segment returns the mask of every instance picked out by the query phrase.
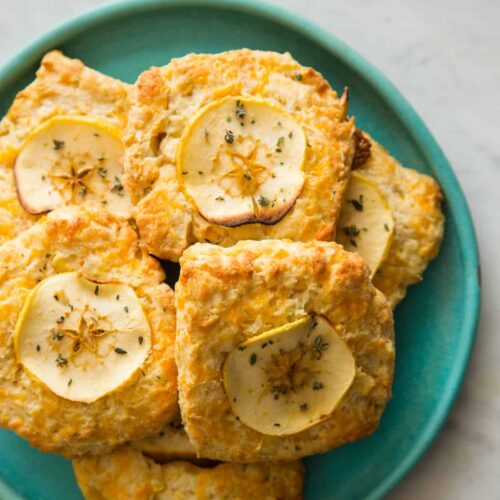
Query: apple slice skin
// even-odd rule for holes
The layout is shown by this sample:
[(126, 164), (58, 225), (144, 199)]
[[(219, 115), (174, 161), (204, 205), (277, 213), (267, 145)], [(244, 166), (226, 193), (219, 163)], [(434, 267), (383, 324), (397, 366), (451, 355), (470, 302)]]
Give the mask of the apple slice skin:
[(233, 411), (241, 422), (262, 434), (275, 436), (296, 434), (328, 418), (342, 399), (354, 380), (356, 369), (355, 360), (347, 344), (341, 339), (327, 320), (319, 315), (309, 315), (252, 338), (236, 347), (227, 357), (224, 366), (224, 385)]
[(15, 327), (14, 336), (14, 346), (18, 360), (29, 375), (56, 395), (72, 401), (90, 403), (120, 388), (133, 378), (148, 357), (151, 347), (151, 332), (149, 323), (140, 303), (132, 288), (120, 283), (97, 283), (86, 279), (74, 272), (53, 275), (39, 283), (26, 298)]
[(337, 231), (337, 240), (346, 250), (359, 253), (368, 262), (372, 278), (387, 256), (393, 239), (394, 227), (394, 222), (391, 211), (384, 197), (376, 185), (371, 181), (357, 172), (353, 172), (339, 219)]
[(270, 225), (279, 222), (295, 203), (302, 190), (304, 179), (303, 165), (305, 157), (306, 141), (303, 130), (285, 111), (262, 99), (238, 97), (227, 97), (211, 103), (200, 110), (185, 129), (177, 148), (177, 172), (179, 184), (201, 216), (210, 222), (223, 226), (232, 227), (255, 223)]
[(36, 215), (43, 214), (56, 208), (85, 201), (89, 199), (95, 199), (102, 202), (104, 207), (120, 216), (129, 217), (131, 210), (130, 199), (122, 184), (122, 168), (121, 161), (124, 151), (120, 131), (104, 120), (74, 115), (76, 116), (55, 116), (43, 123), (32, 132), (25, 141), (20, 150), (14, 166), (14, 175), (19, 202), (27, 212)]

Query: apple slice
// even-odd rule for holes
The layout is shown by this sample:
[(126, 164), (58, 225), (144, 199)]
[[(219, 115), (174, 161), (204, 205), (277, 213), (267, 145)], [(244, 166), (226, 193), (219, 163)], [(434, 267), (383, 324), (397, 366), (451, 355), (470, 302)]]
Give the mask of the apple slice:
[(345, 200), (339, 219), (337, 227), (337, 242), (343, 245), (346, 250), (359, 253), (367, 262), (373, 276), (387, 256), (392, 243), (394, 228), (392, 213), (385, 198), (380, 191), (375, 183), (356, 172), (352, 172)]
[(131, 444), (135, 449), (139, 450), (145, 455), (159, 462), (164, 462), (176, 460), (186, 460), (192, 462), (197, 461), (194, 445), (191, 443), (182, 423), (180, 412), (175, 419), (158, 433), (141, 439), (132, 441)]
[(96, 283), (81, 277), (75, 272), (54, 275), (40, 282), (30, 293), (26, 299), (17, 321), (14, 334), (14, 345), (18, 360), (30, 375), (60, 397), (74, 401), (90, 403), (119, 388), (133, 377), (143, 364), (149, 354), (151, 346), (151, 330), (146, 316), (134, 291), (130, 286), (119, 283)]
[(224, 364), (224, 384), (233, 411), (242, 423), (263, 434), (270, 435), (286, 435), (298, 433), (329, 417), (349, 388), (354, 378), (356, 369), (354, 357), (346, 343), (341, 339), (327, 320), (321, 316), (311, 315), (261, 334), (246, 341), (229, 353)]
[(79, 203), (86, 200), (99, 200), (112, 212), (119, 216), (130, 217), (131, 201), (122, 183), (122, 158), (124, 150), (119, 131), (105, 121), (81, 116), (56, 116), (43, 123), (31, 133), (22, 146), (16, 161), (14, 170), (19, 200), (26, 211), (32, 214), (40, 214), (66, 205)]
[(227, 97), (203, 107), (184, 130), (177, 151), (177, 164), (179, 184), (202, 216), (208, 221), (225, 226), (234, 226), (251, 223), (273, 224), (279, 221), (294, 204), (302, 189), (304, 181), (303, 165), (305, 156), (306, 142), (304, 132), (291, 116), (270, 102), (253, 98)]

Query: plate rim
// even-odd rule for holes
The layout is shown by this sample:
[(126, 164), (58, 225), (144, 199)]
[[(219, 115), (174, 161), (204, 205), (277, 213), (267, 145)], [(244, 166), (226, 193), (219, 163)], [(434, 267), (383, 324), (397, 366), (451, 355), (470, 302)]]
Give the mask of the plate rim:
[[(394, 470), (384, 478), (364, 499), (371, 500), (382, 498), (401, 482), (430, 446), (439, 433), (454, 404), (463, 382), (468, 367), (476, 336), (480, 305), (480, 265), (476, 234), (466, 199), (450, 164), (428, 128), (411, 105), (385, 75), (356, 51), (327, 30), (310, 20), (276, 5), (266, 3), (260, 0), (158, 0), (116, 0), (111, 3), (94, 8), (63, 21), (42, 35), (35, 38), (3, 64), (0, 69), (0, 94), (23, 72), (37, 62), (44, 53), (58, 45), (101, 23), (118, 16), (123, 17), (136, 13), (160, 8), (201, 7), (223, 8), (259, 16), (283, 25), (307, 37), (330, 52), (356, 73), (360, 73), (384, 100), (384, 105), (391, 107), (405, 126), (410, 137), (428, 163), (447, 196), (445, 201), (457, 222), (457, 229), (460, 251), (463, 258), (464, 287), (466, 300), (457, 357), (448, 379), (447, 389), (441, 396), (440, 400), (416, 442)], [(0, 497), (10, 500), (21, 500), (20, 496), (11, 489), (0, 477)]]

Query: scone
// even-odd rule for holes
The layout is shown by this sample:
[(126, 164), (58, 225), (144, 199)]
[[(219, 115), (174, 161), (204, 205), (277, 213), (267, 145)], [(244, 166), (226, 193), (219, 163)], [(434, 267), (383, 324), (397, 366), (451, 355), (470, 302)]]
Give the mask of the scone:
[(101, 201), (104, 208), (120, 215), (130, 214), (130, 199), (121, 182), (123, 147), (121, 137), (127, 121), (127, 105), (128, 85), (84, 66), (81, 61), (68, 58), (57, 51), (51, 51), (43, 58), (35, 80), (17, 95), (10, 109), (0, 123), (0, 243), (12, 238), (32, 225), (43, 213), (55, 208), (94, 199)]
[(16, 432), (38, 448), (72, 457), (86, 452), (101, 453), (120, 443), (156, 432), (175, 417), (177, 409), (176, 369), (174, 355), (175, 315), (172, 290), (163, 283), (164, 274), (158, 262), (147, 254), (140, 244), (133, 228), (121, 219), (101, 210), (100, 203), (58, 209), (14, 239), (3, 244), (0, 249), (0, 425)]
[(373, 274), (373, 284), (384, 293), (391, 306), (395, 307), (404, 297), (408, 286), (422, 280), (421, 276), (431, 260), (438, 254), (444, 231), (444, 217), (441, 207), (443, 196), (438, 184), (432, 177), (420, 173), (412, 169), (404, 167), (379, 144), (366, 134), (359, 132), (355, 135), (360, 138), (362, 154), (358, 155), (353, 165), (354, 169), (341, 214), (337, 231), (337, 241), (343, 244), (346, 249), (358, 252), (368, 260)]
[(370, 282), (368, 266), (361, 257), (332, 242), (294, 242), (278, 240), (240, 242), (229, 249), (209, 244), (196, 244), (185, 251), (181, 259), (181, 275), (176, 287), (177, 332), (176, 355), (181, 412), (185, 428), (199, 456), (221, 461), (250, 462), (290, 460), (328, 450), (371, 433), (377, 426), (386, 403), (390, 397), (394, 363), (393, 322), (391, 310), (384, 297)]
[(108, 454), (100, 456), (85, 456), (74, 461), (73, 467), (80, 488), (86, 500), (137, 500), (141, 499), (162, 500), (180, 499), (185, 500), (241, 500), (245, 499), (274, 500), (278, 499), (297, 500), (302, 499), (303, 469), (299, 461), (280, 464), (236, 464), (228, 463), (216, 465), (209, 468), (201, 468), (187, 462), (176, 461), (161, 465), (146, 457), (139, 451), (129, 446), (123, 446)]
[(131, 95), (131, 107), (126, 137), (125, 182), (131, 191), (139, 230), (151, 253), (161, 258), (177, 261), (186, 247), (196, 242), (208, 242), (224, 246), (246, 239), (332, 240), (354, 152), (354, 120), (347, 118), (347, 95), (340, 99), (320, 74), (299, 64), (288, 54), (243, 49), (219, 54), (190, 54), (161, 68), (152, 68), (140, 76)]

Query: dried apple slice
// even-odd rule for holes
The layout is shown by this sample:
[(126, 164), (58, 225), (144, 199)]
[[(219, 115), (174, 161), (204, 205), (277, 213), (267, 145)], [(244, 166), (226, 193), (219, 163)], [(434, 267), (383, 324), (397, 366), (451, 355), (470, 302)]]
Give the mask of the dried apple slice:
[(40, 282), (30, 293), (26, 299), (17, 321), (14, 334), (14, 344), (18, 360), (29, 374), (59, 396), (74, 401), (90, 403), (119, 388), (133, 377), (143, 364), (149, 354), (151, 345), (151, 330), (146, 316), (134, 291), (130, 286), (119, 283), (96, 283), (81, 277), (75, 272), (54, 275)]
[(40, 214), (68, 204), (74, 204), (87, 200), (99, 200), (112, 212), (120, 216), (129, 217), (131, 209), (130, 199), (122, 183), (122, 158), (124, 150), (119, 131), (105, 121), (81, 116), (56, 116), (43, 123), (27, 138), (20, 151), (16, 161), (14, 170), (19, 200), (26, 211), (33, 214)]
[(346, 250), (359, 253), (367, 262), (373, 276), (387, 256), (393, 239), (394, 223), (391, 211), (383, 195), (375, 184), (357, 172), (353, 172), (347, 191), (346, 196), (337, 227), (337, 240)]
[(179, 182), (187, 196), (205, 220), (225, 226), (234, 226), (250, 223), (272, 224), (278, 222), (294, 204), (302, 189), (304, 181), (303, 163), (305, 158), (306, 142), (304, 132), (297, 122), (283, 110), (267, 101), (253, 98), (227, 97), (203, 107), (185, 129), (177, 149), (177, 165)]
[(233, 411), (241, 422), (264, 435), (286, 435), (298, 433), (320, 422), (331, 414), (349, 388), (355, 376), (355, 360), (347, 344), (341, 339), (327, 320), (320, 316), (311, 315), (261, 334), (246, 341), (229, 353), (224, 364), (224, 383)]
[(196, 452), (194, 446), (191, 442), (183, 426), (180, 412), (171, 423), (165, 426), (159, 433), (140, 439), (132, 441), (131, 444), (135, 449), (139, 450), (145, 455), (159, 462), (164, 462), (176, 460), (186, 460), (192, 462), (197, 462)]

